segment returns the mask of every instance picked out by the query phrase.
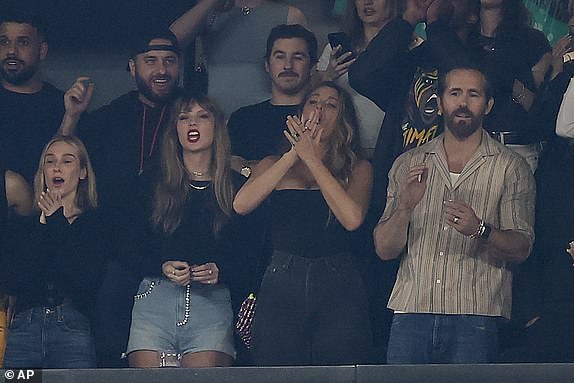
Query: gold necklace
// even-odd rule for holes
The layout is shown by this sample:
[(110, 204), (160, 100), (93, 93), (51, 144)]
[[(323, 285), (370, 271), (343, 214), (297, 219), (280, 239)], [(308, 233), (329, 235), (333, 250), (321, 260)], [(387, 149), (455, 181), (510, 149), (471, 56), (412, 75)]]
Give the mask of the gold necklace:
[(191, 174), (196, 177), (202, 177), (210, 174), (209, 170), (204, 172), (195, 171), (191, 171)]

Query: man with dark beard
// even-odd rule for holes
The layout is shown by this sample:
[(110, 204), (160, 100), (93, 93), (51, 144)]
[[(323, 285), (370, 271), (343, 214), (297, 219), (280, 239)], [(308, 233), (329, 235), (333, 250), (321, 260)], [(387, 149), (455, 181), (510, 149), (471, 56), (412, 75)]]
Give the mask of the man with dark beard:
[(394, 313), (388, 349), (388, 362), (398, 364), (439, 363), (488, 363), (497, 361), (497, 322), (500, 317), (510, 318), (512, 295), (512, 275), (509, 264), (523, 262), (529, 255), (533, 240), (535, 184), (530, 168), (523, 158), (495, 140), (482, 127), (483, 120), (494, 104), (486, 77), (477, 67), (458, 66), (440, 75), (438, 84), (439, 104), (444, 120), (444, 132), (430, 142), (407, 152), (397, 158), (390, 172), (386, 208), (374, 232), (375, 248), (379, 257), (386, 260), (402, 257), (397, 279), (388, 304)]
[(0, 17), (0, 75), (1, 79), (0, 94), (0, 159), (6, 167), (24, 176), (27, 181), (31, 183), (38, 164), (38, 159), (44, 146), (56, 132), (64, 113), (63, 92), (43, 81), (39, 69), (42, 61), (47, 57), (48, 43), (40, 20), (33, 14), (14, 9), (5, 11)]
[(142, 238), (133, 238), (139, 217), (130, 208), (139, 197), (138, 189), (142, 181), (142, 176), (157, 168), (162, 131), (168, 123), (169, 109), (172, 101), (180, 92), (178, 85), (180, 71), (179, 46), (176, 38), (167, 28), (162, 30), (148, 30), (144, 36), (140, 35), (132, 48), (128, 68), (137, 85), (137, 89), (122, 96), (103, 107), (90, 113), (85, 113), (95, 87), (88, 77), (80, 77), (64, 95), (66, 112), (60, 128), (61, 134), (75, 134), (78, 126), (77, 133), (87, 146), (97, 178), (101, 209), (109, 224), (114, 226), (117, 237), (104, 239), (110, 242), (110, 249), (120, 249), (119, 259), (109, 262), (105, 281), (102, 288), (98, 310), (100, 317), (95, 326), (98, 363), (100, 367), (119, 367), (125, 365), (120, 357), (127, 347), (133, 298), (139, 282), (131, 272), (132, 267), (122, 266), (118, 261), (127, 258), (122, 255), (133, 250), (126, 246), (137, 242)]
[(134, 180), (146, 170), (152, 168), (157, 155), (162, 128), (166, 125), (170, 102), (179, 94), (178, 82), (180, 73), (179, 46), (176, 38), (168, 29), (149, 31), (134, 43), (127, 68), (137, 84), (137, 90), (132, 91), (114, 100), (110, 104), (88, 114), (84, 113), (91, 99), (95, 87), (88, 77), (79, 77), (66, 93), (64, 98), (66, 111), (59, 131), (65, 135), (77, 134), (84, 142), (90, 154), (98, 180), (98, 189), (103, 207), (120, 207), (128, 197), (122, 189), (130, 180)]

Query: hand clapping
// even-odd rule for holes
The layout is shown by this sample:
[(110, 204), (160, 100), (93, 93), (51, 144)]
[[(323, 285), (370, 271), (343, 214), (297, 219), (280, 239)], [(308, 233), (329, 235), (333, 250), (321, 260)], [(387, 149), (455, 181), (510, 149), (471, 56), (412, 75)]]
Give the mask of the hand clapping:
[(50, 191), (48, 188), (46, 191), (41, 193), (38, 202), (38, 206), (41, 210), (41, 215), (40, 219), (41, 223), (45, 223), (45, 219), (55, 213), (59, 208), (63, 206), (63, 203), (60, 191)]

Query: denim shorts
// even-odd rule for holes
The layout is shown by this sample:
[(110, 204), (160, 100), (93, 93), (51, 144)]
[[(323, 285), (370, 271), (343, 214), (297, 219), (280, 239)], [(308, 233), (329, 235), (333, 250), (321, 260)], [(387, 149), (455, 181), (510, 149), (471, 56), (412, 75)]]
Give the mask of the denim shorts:
[(228, 287), (220, 284), (214, 285), (205, 285), (197, 283), (193, 283), (186, 286), (180, 286), (164, 278), (144, 278), (139, 287), (132, 312), (132, 320), (128, 345), (126, 353), (145, 350), (160, 351), (175, 351), (181, 355), (204, 351), (217, 351), (235, 357), (234, 341), (232, 329), (233, 315)]

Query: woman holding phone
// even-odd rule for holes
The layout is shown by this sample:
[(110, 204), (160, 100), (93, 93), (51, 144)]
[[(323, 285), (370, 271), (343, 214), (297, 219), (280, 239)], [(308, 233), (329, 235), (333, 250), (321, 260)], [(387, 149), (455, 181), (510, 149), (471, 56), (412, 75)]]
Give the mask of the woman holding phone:
[(361, 225), (366, 214), (372, 185), (372, 170), (370, 164), (360, 157), (356, 132), (357, 124), (353, 104), (348, 94), (335, 83), (325, 82), (314, 88), (304, 100), (300, 116), (288, 116), (285, 135), (293, 147), (281, 156), (267, 157), (254, 167), (252, 177), (238, 192), (233, 205), (238, 214), (247, 214), (266, 200), (270, 218), (270, 229), (274, 251), (260, 289), (253, 327), (253, 357), (256, 365), (319, 365), (364, 363), (369, 361), (371, 335), (364, 288), (356, 267), (351, 233)]
[(347, 72), (356, 59), (385, 24), (398, 14), (398, 2), (394, 0), (348, 0), (344, 21), (344, 32), (329, 35), (329, 43), (325, 47), (317, 65), (318, 78), (323, 81), (334, 81), (349, 92), (357, 109), (357, 115), (360, 124), (361, 146), (365, 154), (368, 158), (372, 157), (381, 125), (385, 113), (372, 101), (356, 92), (350, 85)]

